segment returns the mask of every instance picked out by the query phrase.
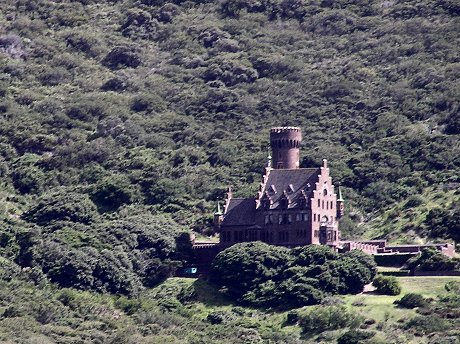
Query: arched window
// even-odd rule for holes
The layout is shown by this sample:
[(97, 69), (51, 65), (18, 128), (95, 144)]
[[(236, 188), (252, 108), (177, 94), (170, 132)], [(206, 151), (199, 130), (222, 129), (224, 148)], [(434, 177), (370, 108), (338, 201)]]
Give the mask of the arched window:
[(326, 196), (327, 196), (327, 191), (326, 187), (323, 191), (323, 195)]

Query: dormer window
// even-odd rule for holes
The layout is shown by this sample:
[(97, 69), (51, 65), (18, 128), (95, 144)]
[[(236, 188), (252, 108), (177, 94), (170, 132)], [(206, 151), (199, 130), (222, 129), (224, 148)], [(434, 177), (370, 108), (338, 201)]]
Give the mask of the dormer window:
[(276, 186), (272, 185), (268, 188), (268, 192), (271, 194), (273, 194), (277, 192), (275, 187)]
[(306, 203), (305, 199), (300, 199), (298, 202), (298, 204), (299, 208), (304, 209), (306, 207)]
[(279, 203), (281, 208), (283, 209), (287, 209), (288, 207), (289, 202), (288, 201), (286, 198), (282, 198)]
[(262, 201), (262, 206), (264, 210), (269, 210), (270, 208), (270, 201), (267, 199), (266, 199)]
[(295, 190), (294, 191), (294, 186), (291, 184), (289, 184), (288, 189), (287, 187), (286, 192), (290, 194), (291, 192), (292, 194)]

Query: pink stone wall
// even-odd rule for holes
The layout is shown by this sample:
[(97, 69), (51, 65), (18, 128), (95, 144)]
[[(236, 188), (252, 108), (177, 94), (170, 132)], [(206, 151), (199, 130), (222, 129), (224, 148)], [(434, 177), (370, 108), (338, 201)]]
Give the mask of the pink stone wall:
[(312, 224), (311, 228), (312, 244), (320, 244), (318, 232), (319, 233), (321, 221), (323, 217), (327, 217), (328, 223), (332, 223), (337, 229), (338, 225), (336, 217), (337, 213), (336, 204), (337, 196), (335, 192), (331, 177), (329, 175), (329, 169), (325, 160), (322, 168), (321, 166), (321, 173), (319, 177), (319, 180), (316, 184), (315, 190), (311, 199), (311, 214)]

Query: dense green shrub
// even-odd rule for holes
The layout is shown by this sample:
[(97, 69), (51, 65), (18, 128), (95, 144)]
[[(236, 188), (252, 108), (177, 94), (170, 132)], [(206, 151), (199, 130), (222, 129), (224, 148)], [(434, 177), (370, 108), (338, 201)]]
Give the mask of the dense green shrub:
[(96, 207), (87, 195), (62, 189), (45, 194), (39, 199), (37, 205), (28, 210), (24, 215), (24, 218), (29, 221), (39, 224), (45, 225), (53, 221), (68, 221), (84, 223), (90, 223), (94, 221), (98, 215)]
[(419, 333), (428, 334), (435, 332), (442, 332), (447, 330), (450, 328), (449, 323), (445, 320), (436, 316), (416, 316), (408, 321), (404, 328), (408, 329), (418, 331)]
[(425, 298), (421, 295), (416, 293), (409, 293), (405, 295), (399, 300), (394, 301), (398, 306), (406, 308), (410, 308), (423, 307), (427, 305), (427, 302)]
[(448, 237), (454, 240), (458, 241), (460, 238), (460, 208), (455, 208), (451, 210), (447, 209), (434, 208), (428, 212), (425, 223), (429, 230), (432, 237)]
[[(212, 264), (212, 270), (211, 279), (216, 283), (225, 287), (228, 294), (238, 298), (244, 297), (246, 293), (256, 290), (263, 294), (265, 288), (268, 295), (273, 293), (275, 285), (272, 279), (275, 278), (280, 279), (280, 274), (287, 265), (289, 261), (289, 254), (287, 249), (280, 247), (276, 247), (258, 242), (253, 243), (246, 243), (235, 245), (218, 254)], [(256, 299), (250, 301), (256, 302)], [(271, 298), (275, 298), (274, 294)]]
[(306, 312), (299, 314), (299, 326), (301, 327), (304, 334), (316, 334), (325, 331), (334, 330), (347, 327), (353, 328), (358, 326), (363, 319), (352, 311), (347, 310), (345, 306), (318, 306)]
[(374, 279), (372, 283), (372, 285), (376, 288), (376, 292), (380, 294), (387, 295), (399, 295), (401, 292), (401, 287), (396, 277), (392, 276), (377, 275)]
[(103, 178), (97, 185), (92, 197), (96, 205), (103, 209), (111, 210), (115, 210), (121, 206), (121, 205), (131, 203), (134, 199), (135, 195), (135, 191), (130, 182), (122, 175), (116, 175)]
[(341, 335), (338, 339), (337, 344), (359, 344), (368, 339), (372, 338), (375, 334), (374, 332), (365, 331), (359, 330), (351, 330)]
[(142, 60), (136, 52), (136, 49), (132, 46), (117, 46), (110, 51), (105, 57), (102, 61), (102, 64), (112, 69), (117, 69), (125, 67), (137, 68), (140, 65)]
[(460, 261), (455, 258), (451, 258), (443, 254), (435, 249), (428, 248), (423, 250), (421, 254), (412, 258), (405, 263), (405, 267), (412, 270), (429, 271), (449, 271), (454, 270), (460, 268)]
[(447, 292), (460, 295), (460, 282), (458, 281), (451, 281), (447, 283), (446, 282), (445, 288)]
[(294, 307), (317, 304), (328, 294), (337, 294), (358, 293), (362, 291), (365, 285), (371, 282), (375, 274), (376, 266), (372, 259), (361, 252), (352, 252), (348, 254), (339, 255), (328, 247), (315, 245), (300, 247), (289, 250), (257, 242), (235, 245), (218, 254), (212, 264), (211, 279), (223, 289), (230, 296), (242, 302), (257, 306), (274, 307)]

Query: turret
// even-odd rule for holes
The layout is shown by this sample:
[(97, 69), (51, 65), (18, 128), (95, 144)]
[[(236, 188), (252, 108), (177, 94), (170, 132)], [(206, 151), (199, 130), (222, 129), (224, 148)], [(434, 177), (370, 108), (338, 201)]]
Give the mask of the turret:
[(344, 200), (342, 196), (342, 193), (341, 186), (339, 183), (338, 190), (337, 207), (337, 217), (338, 219), (344, 216)]
[(276, 127), (270, 129), (270, 143), (272, 150), (272, 167), (276, 169), (294, 169), (299, 168), (299, 155), (301, 139), (301, 129), (297, 127)]
[(223, 219), (223, 214), (220, 207), (220, 203), (218, 201), (217, 203), (217, 208), (215, 213), (214, 214), (213, 222), (214, 226), (214, 230), (217, 231), (219, 230)]

